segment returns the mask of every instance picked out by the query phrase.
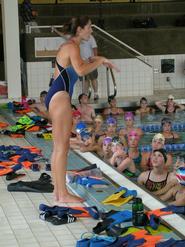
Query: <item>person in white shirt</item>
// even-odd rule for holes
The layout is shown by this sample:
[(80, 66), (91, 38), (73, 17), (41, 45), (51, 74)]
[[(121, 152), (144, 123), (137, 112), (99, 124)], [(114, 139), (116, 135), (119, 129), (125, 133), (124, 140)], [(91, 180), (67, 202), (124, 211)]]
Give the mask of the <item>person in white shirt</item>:
[[(80, 50), (81, 56), (82, 58), (90, 63), (93, 57), (96, 56), (97, 56), (97, 44), (94, 37), (93, 38), (92, 34), (88, 40), (82, 40), (80, 44)], [(88, 90), (91, 82), (92, 87), (94, 91), (94, 100), (98, 100), (99, 96), (98, 95), (98, 83), (97, 79), (98, 77), (98, 73), (97, 69), (88, 74), (84, 77), (83, 86), (83, 93), (88, 94)]]

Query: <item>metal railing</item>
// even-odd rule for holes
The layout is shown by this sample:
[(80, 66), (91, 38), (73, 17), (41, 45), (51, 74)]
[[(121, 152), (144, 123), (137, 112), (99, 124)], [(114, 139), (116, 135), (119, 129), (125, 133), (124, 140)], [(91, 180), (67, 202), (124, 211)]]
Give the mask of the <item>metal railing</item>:
[[(113, 69), (107, 68), (106, 69), (107, 86), (107, 93), (108, 99), (110, 95), (112, 95), (115, 97), (117, 93), (117, 87), (113, 71), (111, 70)], [(112, 94), (110, 92), (110, 79), (109, 75), (111, 75), (111, 77), (114, 89), (114, 93)]]
[(152, 67), (146, 60), (147, 60), (144, 54), (141, 53), (136, 50), (127, 44), (117, 38), (104, 30), (103, 29), (99, 27), (94, 24), (92, 24), (92, 27), (104, 34), (108, 37), (110, 38), (124, 47), (135, 53), (135, 58), (140, 60), (142, 62), (146, 64), (147, 66)]

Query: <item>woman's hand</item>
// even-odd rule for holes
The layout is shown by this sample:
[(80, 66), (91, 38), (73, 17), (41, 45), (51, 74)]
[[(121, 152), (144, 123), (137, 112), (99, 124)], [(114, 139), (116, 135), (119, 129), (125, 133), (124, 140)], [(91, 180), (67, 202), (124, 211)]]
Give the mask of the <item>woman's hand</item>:
[(108, 59), (103, 57), (97, 56), (92, 56), (94, 57), (90, 57), (88, 60), (89, 62), (93, 62), (99, 59), (103, 59), (103, 60), (102, 64), (106, 67), (113, 69), (118, 72), (120, 72), (119, 68)]
[(104, 62), (103, 60), (103, 64), (106, 68), (107, 67), (111, 69), (113, 69), (117, 72), (120, 72), (120, 69), (113, 63), (108, 59), (105, 58)]

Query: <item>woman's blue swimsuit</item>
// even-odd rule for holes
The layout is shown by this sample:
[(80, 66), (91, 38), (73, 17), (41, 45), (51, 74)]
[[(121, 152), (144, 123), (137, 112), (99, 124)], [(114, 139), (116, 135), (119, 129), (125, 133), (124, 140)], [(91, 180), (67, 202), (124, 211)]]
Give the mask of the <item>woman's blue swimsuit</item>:
[(47, 109), (49, 109), (49, 104), (54, 94), (60, 91), (65, 91), (69, 93), (70, 97), (72, 97), (74, 86), (78, 78), (78, 76), (72, 66), (70, 66), (66, 68), (63, 68), (61, 65), (60, 66), (56, 60), (56, 64), (60, 72), (57, 78), (53, 81), (51, 86), (48, 92), (46, 97), (45, 102)]

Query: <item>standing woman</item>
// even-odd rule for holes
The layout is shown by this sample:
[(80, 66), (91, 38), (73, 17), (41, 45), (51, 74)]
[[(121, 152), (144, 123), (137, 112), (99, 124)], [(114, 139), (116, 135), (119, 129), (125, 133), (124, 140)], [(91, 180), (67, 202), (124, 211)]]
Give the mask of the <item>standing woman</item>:
[(47, 94), (45, 102), (52, 122), (53, 150), (51, 161), (52, 165), (52, 174), (54, 186), (54, 195), (56, 203), (59, 205), (63, 203), (74, 202), (82, 202), (83, 199), (69, 193), (66, 186), (66, 176), (67, 156), (69, 148), (69, 143), (72, 124), (72, 120), (71, 99), (74, 86), (79, 76), (83, 76), (94, 70), (101, 65), (104, 65), (111, 68), (116, 68), (107, 58), (98, 56), (93, 57), (90, 64), (81, 59), (79, 45), (82, 40), (88, 40), (92, 32), (91, 21), (88, 17), (78, 17), (76, 18), (72, 18), (70, 22), (64, 26), (64, 33), (71, 33), (71, 38), (67, 42), (61, 45), (57, 54), (54, 76), (54, 80)]

